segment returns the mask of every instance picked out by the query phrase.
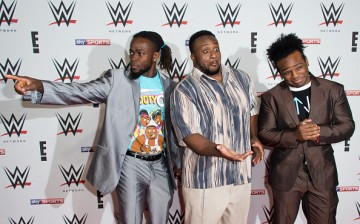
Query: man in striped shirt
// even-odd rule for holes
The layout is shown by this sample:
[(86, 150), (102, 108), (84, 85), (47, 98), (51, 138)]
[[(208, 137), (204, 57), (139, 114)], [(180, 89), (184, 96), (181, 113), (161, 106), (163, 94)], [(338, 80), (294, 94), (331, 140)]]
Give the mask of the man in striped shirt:
[(221, 56), (219, 44), (214, 34), (208, 31), (203, 30), (192, 35), (189, 42), (189, 46), (194, 67), (193, 72), (178, 84), (171, 98), (171, 107), (172, 119), (179, 142), (184, 148), (182, 176), (183, 194), (185, 202), (185, 223), (205, 223), (209, 224), (226, 223), (246, 224), (250, 205), (251, 187), (251, 163), (257, 164), (264, 158), (263, 146), (257, 138), (257, 116), (260, 104), (253, 84), (246, 73), (221, 64)]

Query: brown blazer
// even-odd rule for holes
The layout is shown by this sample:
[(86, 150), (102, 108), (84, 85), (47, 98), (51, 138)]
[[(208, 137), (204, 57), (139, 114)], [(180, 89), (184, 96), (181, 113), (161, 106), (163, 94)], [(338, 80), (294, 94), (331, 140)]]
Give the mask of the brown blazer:
[(273, 148), (270, 158), (269, 177), (268, 181), (272, 188), (279, 190), (290, 190), (293, 186), (297, 177), (300, 167), (303, 163), (305, 156), (313, 183), (318, 190), (333, 189), (338, 185), (338, 180), (335, 160), (331, 144), (349, 139), (353, 134), (355, 127), (350, 107), (342, 84), (320, 78), (317, 78), (311, 75), (311, 106), (309, 118), (321, 128), (320, 139), (318, 144), (312, 141), (300, 142), (296, 140), (294, 133), (300, 121), (297, 115), (295, 106), (292, 94), (285, 82), (283, 81), (263, 94), (259, 116), (259, 138), (263, 144)]

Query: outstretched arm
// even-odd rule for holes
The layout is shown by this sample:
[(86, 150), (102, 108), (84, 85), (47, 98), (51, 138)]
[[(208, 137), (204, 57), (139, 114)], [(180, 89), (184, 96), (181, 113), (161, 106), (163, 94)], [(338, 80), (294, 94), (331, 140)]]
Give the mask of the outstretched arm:
[(9, 79), (12, 79), (16, 81), (14, 85), (15, 91), (21, 95), (27, 94), (25, 93), (28, 91), (38, 91), (42, 93), (43, 93), (44, 90), (43, 85), (41, 80), (35, 79), (30, 77), (24, 76), (6, 75), (5, 77)]
[(200, 134), (196, 133), (188, 136), (183, 139), (183, 140), (189, 148), (190, 148), (196, 153), (203, 156), (212, 156), (223, 157), (229, 160), (234, 161), (242, 161), (244, 160), (253, 153), (252, 151), (248, 151), (244, 154), (240, 154), (231, 149), (227, 148), (226, 146), (221, 144), (217, 144), (209, 140)]

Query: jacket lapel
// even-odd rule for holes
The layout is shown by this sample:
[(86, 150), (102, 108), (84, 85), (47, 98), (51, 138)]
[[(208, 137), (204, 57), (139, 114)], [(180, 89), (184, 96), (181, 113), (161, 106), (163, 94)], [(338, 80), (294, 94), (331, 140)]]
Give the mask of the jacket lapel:
[(311, 92), (310, 107), (310, 111), (309, 118), (314, 119), (312, 118), (316, 117), (318, 114), (319, 116), (318, 109), (320, 109), (322, 108), (318, 106), (319, 102), (323, 101), (325, 99), (323, 95), (322, 88), (319, 88), (320, 83), (311, 75), (311, 83), (312, 81), (311, 88)]
[(284, 103), (285, 107), (285, 108), (292, 119), (295, 123), (296, 124), (298, 124), (300, 122), (298, 116), (296, 112), (295, 104), (293, 98), (293, 96), (288, 86), (283, 82), (282, 84), (281, 82), (281, 93), (280, 95)]
[[(132, 97), (133, 97), (132, 101), (134, 104), (135, 111), (134, 116), (135, 114), (135, 119), (137, 122), (140, 105), (140, 83), (138, 79), (132, 80), (133, 79), (129, 79), (129, 82), (131, 86), (132, 92)], [(128, 77), (128, 74), (127, 75)]]

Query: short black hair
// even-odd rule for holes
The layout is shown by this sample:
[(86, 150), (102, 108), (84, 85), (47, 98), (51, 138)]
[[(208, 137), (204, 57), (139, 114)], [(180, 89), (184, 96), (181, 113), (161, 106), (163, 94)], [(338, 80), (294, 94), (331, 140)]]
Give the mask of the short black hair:
[(286, 57), (295, 51), (299, 51), (304, 59), (306, 58), (305, 54), (304, 53), (305, 46), (304, 46), (302, 41), (295, 33), (291, 33), (286, 35), (285, 34), (281, 34), (279, 38), (274, 42), (273, 42), (267, 50), (267, 54), (269, 59), (273, 64), (276, 67), (277, 62), (282, 59)]
[(189, 42), (189, 48), (191, 53), (193, 53), (194, 49), (194, 43), (196, 39), (202, 36), (208, 36), (208, 35), (212, 36), (216, 38), (214, 34), (211, 32), (207, 30), (202, 30), (200, 31), (199, 31), (195, 33), (190, 37)]

